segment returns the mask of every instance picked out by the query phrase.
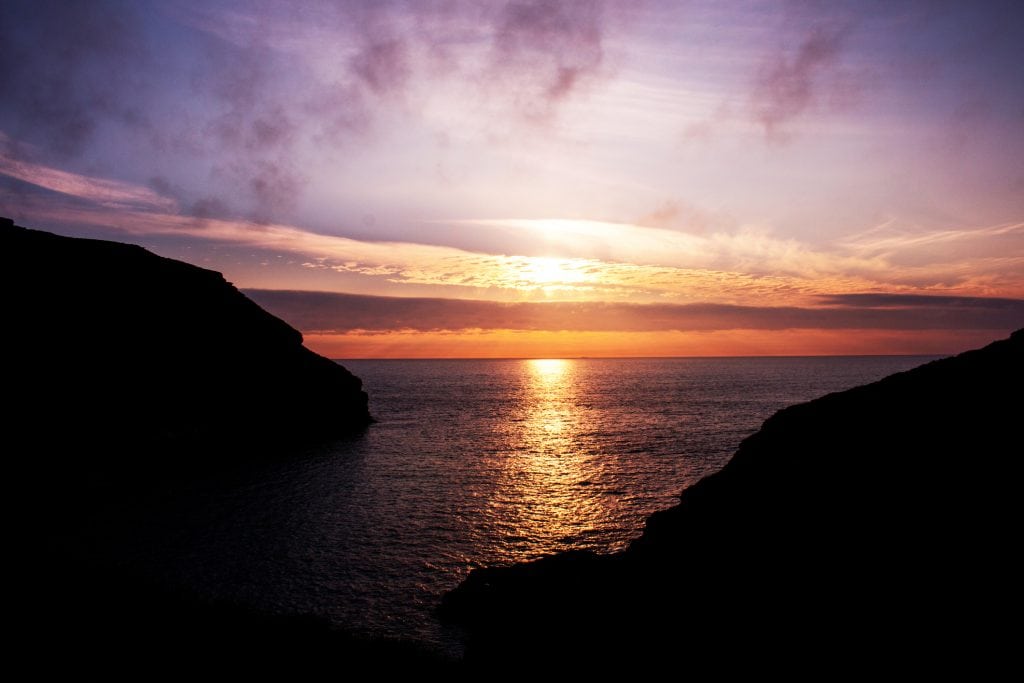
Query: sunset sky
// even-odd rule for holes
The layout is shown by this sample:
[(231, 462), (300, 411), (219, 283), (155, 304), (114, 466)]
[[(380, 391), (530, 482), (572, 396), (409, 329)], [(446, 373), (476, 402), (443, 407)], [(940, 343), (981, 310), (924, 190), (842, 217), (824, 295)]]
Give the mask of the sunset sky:
[(73, 3), (14, 0), (0, 4), (0, 211), (25, 227), (138, 243), (160, 254), (214, 269), (306, 334), (307, 345), (331, 357), (564, 356), (951, 353), (1001, 337), (1024, 321), (1024, 2), (408, 1), (273, 2), (147, 1)]

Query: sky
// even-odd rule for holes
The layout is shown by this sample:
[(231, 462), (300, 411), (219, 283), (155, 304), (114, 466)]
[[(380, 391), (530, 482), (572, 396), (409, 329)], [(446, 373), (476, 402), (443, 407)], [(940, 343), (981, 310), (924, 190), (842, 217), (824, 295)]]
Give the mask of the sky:
[(141, 244), (154, 252), (220, 271), (259, 303), (303, 331), (308, 346), (332, 357), (523, 357), (953, 353), (999, 338), (1024, 325), (1024, 8), (1020, 2), (493, 1), (434, 0), (317, 2), (150, 0), (87, 3), (7, 0), (0, 9), (0, 213), (26, 227)]

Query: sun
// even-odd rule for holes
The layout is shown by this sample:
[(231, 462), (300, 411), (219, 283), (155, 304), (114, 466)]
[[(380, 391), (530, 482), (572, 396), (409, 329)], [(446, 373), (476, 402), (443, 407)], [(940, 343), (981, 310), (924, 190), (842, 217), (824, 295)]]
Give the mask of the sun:
[(587, 282), (591, 276), (584, 268), (585, 262), (577, 259), (569, 259), (549, 257), (524, 257), (516, 263), (516, 277), (519, 289), (541, 289), (545, 291), (576, 288), (581, 284)]
[(549, 383), (558, 380), (565, 374), (569, 367), (569, 361), (564, 359), (548, 358), (541, 359), (532, 359), (527, 362), (535, 378), (545, 383)]

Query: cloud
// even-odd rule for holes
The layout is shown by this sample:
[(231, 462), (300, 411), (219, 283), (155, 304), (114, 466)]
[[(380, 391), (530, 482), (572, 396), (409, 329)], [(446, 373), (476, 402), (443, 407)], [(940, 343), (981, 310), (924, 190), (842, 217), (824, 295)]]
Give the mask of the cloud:
[(992, 295), (1018, 292), (1024, 267), (1024, 223), (1014, 222), (946, 229), (924, 229), (913, 225), (901, 226), (891, 221), (841, 240), (835, 247), (860, 258), (877, 260), (888, 264), (891, 271), (890, 281), (925, 284), (933, 286), (958, 286), (970, 283), (977, 294)]
[(820, 297), (821, 304), (827, 306), (836, 306), (871, 309), (895, 309), (904, 310), (937, 308), (938, 309), (951, 309), (955, 308), (1000, 311), (1007, 311), (1020, 317), (1024, 303), (1019, 299), (992, 297), (969, 297), (911, 294), (873, 293), (846, 293), (848, 294), (824, 295)]
[(492, 49), (492, 68), (505, 88), (511, 85), (516, 103), (528, 116), (542, 118), (549, 116), (554, 105), (599, 73), (604, 57), (604, 3), (596, 0), (564, 0), (557, 2), (542, 0), (516, 0), (505, 4), (497, 14), (494, 26)]
[[(84, 3), (44, 2), (5, 2), (0, 13), (0, 85), (6, 97), (0, 128), (20, 142), (19, 157), (51, 165), (79, 158), (102, 159), (106, 148), (131, 147), (133, 157), (151, 158), (149, 175), (166, 175), (157, 168), (189, 160), (193, 188), (214, 183), (222, 193), (236, 197), (234, 212), (266, 221), (293, 207), (304, 180), (295, 163), (300, 117), (281, 86), (284, 66), (278, 56), (256, 43), (238, 47), (204, 34), (175, 35), (163, 12), (134, 3), (103, 1)], [(175, 185), (183, 207), (195, 201), (179, 180)]]
[(177, 202), (149, 188), (115, 180), (89, 177), (14, 158), (5, 151), (5, 137), (0, 132), (0, 174), (47, 190), (83, 200), (108, 209), (146, 210), (171, 212), (177, 210)]
[(679, 304), (635, 304), (616, 302), (498, 302), (494, 301), (385, 297), (305, 291), (245, 290), (256, 302), (305, 332), (316, 334), (341, 334), (353, 332), (373, 332), (490, 330), (631, 332), (670, 331), (825, 329), (941, 330), (986, 329), (1008, 331), (1024, 326), (1024, 300), (965, 297), (937, 297), (873, 294), (844, 294), (823, 298), (823, 307), (761, 306), (741, 306), (711, 303)]
[[(552, 253), (577, 258), (597, 258), (605, 262), (650, 266), (652, 281), (658, 281), (665, 272), (656, 269), (742, 273), (755, 278), (784, 278), (791, 283), (806, 281), (831, 291), (874, 289), (884, 285), (910, 287), (967, 286), (993, 275), (1004, 279), (1007, 286), (1020, 288), (1022, 278), (1011, 275), (1024, 264), (1023, 232), (1007, 226), (946, 231), (917, 232), (911, 235), (872, 232), (834, 245), (813, 245), (796, 239), (780, 237), (767, 228), (748, 225), (723, 230), (707, 220), (706, 229), (699, 234), (633, 224), (575, 220), (480, 219), (461, 223), (516, 233), (518, 243), (530, 245), (539, 253)], [(1001, 235), (1003, 240), (997, 245), (989, 238)], [(922, 243), (934, 243), (934, 248), (923, 250)], [(664, 216), (645, 216), (651, 223)], [(998, 254), (987, 251), (997, 247)]]
[(504, 131), (512, 124), (550, 120), (561, 103), (597, 77), (604, 60), (606, 6), (598, 0), (517, 1), (483, 4), (468, 1), (376, 3), (359, 0), (304, 3), (152, 3), (106, 0), (84, 3), (11, 0), (0, 5), (0, 90), (5, 94), (0, 129), (33, 150), (32, 161), (52, 165), (85, 158), (101, 173), (123, 172), (122, 160), (107, 150), (131, 148), (135, 165), (147, 165), (139, 177), (166, 176), (179, 188), (178, 200), (185, 208), (209, 196), (213, 185), (232, 214), (264, 222), (280, 221), (298, 207), (308, 182), (307, 169), (339, 161), (330, 152), (368, 141), (377, 121), (419, 117), (431, 106), (443, 112), (452, 100), (485, 103), (481, 126)]
[(891, 259), (907, 259), (909, 254), (918, 259), (944, 254), (950, 255), (961, 254), (966, 250), (976, 253), (982, 248), (990, 256), (1019, 254), (1024, 231), (1024, 222), (1003, 223), (989, 226), (939, 230), (927, 230), (911, 227), (902, 227), (887, 222), (879, 226), (847, 237), (841, 243), (844, 248), (862, 255), (880, 256)]
[(539, 117), (553, 113), (555, 106), (601, 72), (605, 53), (605, 17), (610, 13), (603, 0), (513, 0), (491, 3), (454, 0), (438, 3), (379, 3), (349, 0), (305, 6), (301, 12), (283, 11), (273, 3), (257, 11), (245, 4), (234, 10), (195, 4), (176, 8), (173, 16), (239, 50), (265, 49), (293, 60), (309, 69), (307, 87), (309, 99), (318, 103), (330, 100), (331, 91), (346, 93), (336, 104), (357, 111), (345, 112), (342, 119), (359, 119), (372, 114), (373, 98), (402, 99), (427, 84), (435, 91), (440, 81), (454, 80), (471, 87), (467, 93), (475, 97), (498, 97), (506, 106), (496, 111)]
[(353, 72), (370, 91), (379, 96), (403, 90), (411, 73), (411, 69), (405, 43), (396, 39), (385, 39), (370, 42), (351, 59), (350, 66)]
[[(0, 91), (5, 95), (0, 124), (9, 134), (34, 144), (52, 159), (64, 159), (79, 155), (91, 141), (95, 131), (106, 120), (126, 127), (148, 126), (145, 111), (138, 106), (139, 96), (148, 90), (143, 72), (150, 61), (139, 26), (139, 17), (132, 3), (68, 3), (46, 0), (23, 2), (14, 0), (0, 4)], [(124, 97), (127, 92), (135, 93), (135, 97)]]
[(704, 234), (736, 228), (736, 220), (722, 211), (710, 211), (686, 202), (675, 200), (665, 200), (652, 211), (643, 215), (635, 221), (637, 225), (674, 230), (678, 230), (698, 234)]
[[(697, 234), (629, 224), (579, 220), (485, 219), (448, 222), (452, 226), (505, 232), (528, 253), (480, 253), (454, 247), (406, 242), (373, 242), (317, 233), (270, 220), (232, 220), (223, 202), (207, 194), (188, 205), (187, 215), (179, 214), (175, 183), (158, 176), (148, 187), (61, 171), (45, 166), (0, 155), (0, 174), (74, 198), (77, 202), (32, 201), (27, 187), (0, 196), (0, 207), (21, 219), (112, 228), (134, 235), (188, 234), (198, 238), (302, 256), (305, 268), (421, 291), (425, 288), (461, 298), (516, 299), (530, 298), (641, 301), (715, 301), (739, 305), (769, 299), (779, 304), (804, 304), (814, 295), (852, 291), (877, 291), (969, 295), (1024, 295), (1024, 225), (1014, 223), (974, 229), (902, 234), (885, 226), (828, 249), (774, 236), (770, 231), (751, 227)], [(288, 176), (276, 177), (273, 164), (251, 178), (255, 191), (273, 200), (275, 192), (291, 193)]]
[(817, 104), (823, 88), (830, 88), (829, 97), (834, 100), (850, 100), (855, 85), (846, 74), (836, 68), (842, 51), (850, 31), (849, 26), (818, 25), (805, 34), (795, 49), (777, 51), (763, 62), (758, 70), (750, 100), (750, 108), (755, 121), (761, 125), (768, 140), (785, 140), (787, 125)]

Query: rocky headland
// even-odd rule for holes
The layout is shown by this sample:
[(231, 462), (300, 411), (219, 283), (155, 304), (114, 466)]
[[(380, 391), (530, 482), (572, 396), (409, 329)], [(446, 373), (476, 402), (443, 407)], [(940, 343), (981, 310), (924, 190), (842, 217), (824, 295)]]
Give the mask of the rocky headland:
[[(57, 456), (70, 444), (79, 455), (94, 445), (106, 452), (131, 450), (141, 459), (152, 449), (192, 447), (223, 441), (257, 443), (281, 439), (290, 441), (338, 436), (361, 429), (371, 421), (360, 380), (338, 364), (303, 347), (301, 334), (251, 301), (216, 272), (156, 255), (138, 246), (98, 240), (71, 238), (15, 226), (10, 219), (0, 219), (0, 283), (5, 299), (4, 386), (10, 399), (7, 411), (8, 435), (23, 450)], [(95, 462), (103, 456), (94, 452), (89, 459)]]
[(1021, 501), (1018, 472), (1021, 453), (1021, 388), (1024, 384), (1024, 333), (1021, 329), (1007, 340), (780, 411), (744, 442), (725, 468), (684, 491), (677, 506), (651, 516), (641, 537), (620, 554), (568, 553), (510, 567), (477, 569), (443, 601), (442, 615), (470, 630), (467, 661), (483, 663), (529, 661), (576, 667), (670, 663), (695, 670), (766, 669), (827, 672), (966, 668), (977, 673), (1012, 654), (1016, 646), (998, 616), (1014, 619), (1019, 602), (1018, 542)]
[(357, 435), (372, 421), (360, 380), (338, 364), (303, 347), (302, 334), (251, 301), (216, 272), (155, 255), (141, 247), (107, 241), (66, 237), (16, 226), (10, 219), (0, 219), (0, 285), (4, 291), (3, 380), (3, 432), (11, 532), (8, 542), (12, 573), (7, 593), (8, 621), (14, 633), (11, 655), (38, 675), (98, 673), (108, 676), (194, 675), (198, 669), (222, 673), (301, 676), (345, 669), (354, 662), (371, 662), (387, 670), (410, 665), (436, 667), (445, 663), (411, 645), (360, 638), (313, 616), (268, 614), (246, 605), (203, 597), (187, 585), (142, 571), (137, 549), (122, 548), (122, 539), (147, 533), (146, 516), (183, 492), (262, 459), (303, 457), (306, 448)]

